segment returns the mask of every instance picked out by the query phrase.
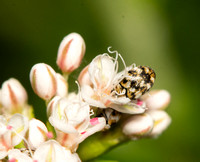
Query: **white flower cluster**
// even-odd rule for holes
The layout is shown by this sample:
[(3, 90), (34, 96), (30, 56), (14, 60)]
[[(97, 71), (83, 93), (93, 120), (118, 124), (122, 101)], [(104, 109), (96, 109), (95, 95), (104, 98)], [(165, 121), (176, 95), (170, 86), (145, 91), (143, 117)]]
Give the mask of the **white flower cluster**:
[[(125, 96), (121, 96), (113, 95), (113, 89), (123, 77), (130, 67), (126, 67), (122, 72), (118, 72), (118, 58), (122, 56), (117, 53), (115, 58), (111, 57), (107, 54), (98, 55), (93, 59), (91, 63), (82, 70), (78, 78), (78, 93), (68, 92), (68, 83), (67, 79), (71, 72), (78, 68), (85, 53), (85, 43), (82, 37), (76, 33), (71, 33), (63, 39), (60, 45), (57, 57), (57, 64), (63, 73), (63, 75), (56, 73), (52, 67), (44, 63), (39, 63), (33, 66), (30, 73), (30, 79), (32, 87), (35, 93), (47, 103), (47, 114), (50, 125), (49, 127), (39, 120), (34, 118), (33, 109), (27, 102), (27, 94), (24, 88), (17, 80), (12, 78), (4, 82), (0, 91), (0, 159), (6, 158), (10, 161), (18, 161), (23, 162), (28, 161), (32, 162), (57, 161), (65, 161), (76, 162), (81, 161), (76, 151), (80, 143), (84, 141), (89, 136), (99, 131), (107, 131), (112, 125), (112, 121), (116, 119), (114, 123), (119, 122), (122, 127), (122, 132), (128, 137), (132, 139), (137, 139), (143, 137), (153, 137), (157, 136), (167, 128), (171, 120), (167, 113), (162, 109), (166, 108), (170, 101), (170, 94), (165, 90), (152, 91), (136, 100), (132, 100)], [(119, 120), (119, 116), (111, 118), (111, 112), (126, 116), (126, 118), (121, 117), (122, 120)], [(54, 133), (49, 131), (53, 129)]]

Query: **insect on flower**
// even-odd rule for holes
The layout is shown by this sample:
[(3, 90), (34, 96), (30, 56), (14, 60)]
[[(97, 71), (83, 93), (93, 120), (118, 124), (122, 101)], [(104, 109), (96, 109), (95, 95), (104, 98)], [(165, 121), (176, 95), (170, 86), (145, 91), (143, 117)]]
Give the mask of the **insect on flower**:
[(104, 117), (106, 121), (106, 124), (105, 129), (109, 129), (112, 125), (116, 124), (120, 119), (121, 117), (121, 113), (113, 109), (109, 108), (105, 109), (98, 109), (97, 112), (97, 116), (102, 117)]
[(122, 97), (125, 96), (132, 100), (135, 100), (142, 96), (145, 93), (153, 86), (156, 76), (155, 72), (150, 68), (146, 66), (134, 66), (127, 71), (125, 75), (119, 82), (112, 90), (113, 95), (118, 97)]

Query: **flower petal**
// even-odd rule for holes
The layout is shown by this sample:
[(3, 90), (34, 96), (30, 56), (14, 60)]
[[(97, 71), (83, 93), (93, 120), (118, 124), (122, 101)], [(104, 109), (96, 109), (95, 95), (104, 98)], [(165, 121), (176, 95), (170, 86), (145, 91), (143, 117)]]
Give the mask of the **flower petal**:
[(57, 129), (63, 132), (68, 133), (77, 133), (77, 130), (71, 125), (66, 122), (63, 121), (55, 118), (51, 116), (50, 118), (49, 116), (49, 121), (51, 124), (53, 126)]
[(31, 149), (36, 149), (41, 143), (45, 142), (46, 138), (47, 140), (47, 135), (48, 131), (44, 123), (39, 120), (35, 119), (33, 119), (29, 121), (29, 127), (28, 140), (31, 147)]
[(7, 122), (4, 116), (2, 115), (0, 115), (0, 135), (3, 135), (7, 130), (7, 126), (6, 128)]
[(0, 159), (1, 159), (5, 158), (8, 154), (9, 153), (5, 150), (1, 150), (0, 153)]
[(87, 85), (83, 85), (81, 88), (81, 93), (84, 100), (91, 105), (97, 107), (106, 108), (106, 107), (100, 100), (100, 99), (91, 87)]
[(56, 139), (60, 144), (68, 149), (69, 149), (73, 152), (75, 152), (77, 150), (79, 143), (79, 138), (80, 136), (78, 132), (77, 133), (73, 133), (69, 134), (59, 131), (56, 131), (56, 135), (57, 135)]
[(88, 71), (89, 65), (87, 65), (80, 73), (78, 79), (78, 81), (81, 86), (85, 84), (90, 85), (91, 87), (92, 83), (90, 79), (90, 76)]
[(8, 123), (8, 126), (12, 126), (13, 130), (12, 128), (12, 131), (14, 130), (14, 132), (12, 132), (12, 141), (12, 145), (15, 146), (19, 144), (22, 140), (22, 138), (25, 134), (28, 129), (28, 118), (23, 116), (24, 115), (18, 114), (16, 114), (12, 116)]
[(90, 64), (88, 70), (90, 77), (91, 80), (94, 86), (94, 88), (108, 88), (112, 81), (114, 76), (116, 75), (116, 62), (113, 61), (113, 58), (105, 54), (103, 55), (99, 55), (94, 58)]
[(154, 126), (152, 132), (148, 135), (152, 137), (157, 137), (159, 135), (170, 125), (171, 121), (171, 119), (169, 115), (164, 111), (160, 110), (155, 110), (157, 111), (151, 110), (153, 111), (148, 111), (148, 114), (153, 118), (154, 122)]
[(7, 151), (12, 148), (11, 141), (11, 131), (8, 131), (6, 132), (2, 135), (0, 135), (0, 159), (2, 159), (7, 156)]
[(65, 97), (67, 96), (68, 92), (68, 83), (66, 82), (64, 77), (58, 73), (56, 73), (57, 87), (56, 95), (58, 96)]
[(66, 150), (56, 141), (54, 140), (50, 140), (46, 142), (41, 145), (36, 150), (34, 154), (34, 159), (38, 161), (39, 162), (50, 162), (50, 161), (54, 162), (58, 162), (67, 161), (68, 158), (69, 160), (71, 155), (69, 154), (70, 153), (66, 154)]
[(130, 114), (140, 114), (145, 112), (146, 108), (135, 104), (133, 103), (123, 104), (125, 105), (121, 104), (122, 105), (113, 103), (108, 106), (120, 112)]
[(90, 120), (90, 125), (85, 131), (81, 133), (82, 135), (80, 136), (79, 143), (80, 143), (84, 140), (89, 136), (97, 132), (102, 130), (106, 125), (106, 123), (105, 118), (101, 117), (97, 118), (96, 117), (94, 121), (94, 118)]
[(17, 162), (17, 161), (22, 162), (33, 162), (33, 161), (27, 154), (20, 152), (21, 151), (17, 149), (13, 149), (8, 152), (8, 157), (9, 161), (15, 160)]

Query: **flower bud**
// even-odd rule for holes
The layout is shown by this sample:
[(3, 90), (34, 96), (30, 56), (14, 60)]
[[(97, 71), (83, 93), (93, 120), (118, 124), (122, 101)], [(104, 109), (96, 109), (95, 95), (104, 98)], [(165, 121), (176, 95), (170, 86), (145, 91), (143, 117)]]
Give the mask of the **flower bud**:
[(153, 121), (151, 117), (147, 114), (143, 114), (139, 115), (134, 115), (132, 116), (126, 121), (125, 122), (122, 129), (123, 133), (128, 136), (132, 138), (133, 139), (138, 139), (138, 138), (148, 134), (152, 129), (153, 127)]
[(68, 93), (68, 84), (65, 80), (63, 76), (58, 73), (56, 74), (57, 84), (57, 88), (56, 95), (61, 97), (65, 97)]
[(61, 43), (58, 50), (57, 60), (57, 64), (64, 74), (65, 73), (70, 73), (79, 67), (80, 64), (85, 53), (85, 43), (83, 39), (79, 34), (75, 33), (71, 33), (65, 37), (64, 38)]
[(154, 110), (148, 112), (148, 114), (153, 118), (154, 124), (153, 129), (149, 135), (149, 136), (154, 137), (158, 136), (159, 135), (168, 127), (171, 122), (171, 119), (169, 115), (164, 111), (161, 110), (153, 111)]
[(31, 149), (35, 149), (41, 144), (46, 141), (47, 137), (48, 130), (47, 129), (44, 123), (39, 120), (35, 119), (31, 119), (33, 120), (30, 120), (29, 124), (29, 128), (28, 139)]
[(48, 100), (52, 98), (56, 93), (57, 87), (56, 78), (56, 74), (54, 70), (48, 65), (43, 63), (39, 63), (35, 65), (34, 65), (31, 70), (30, 75), (30, 79), (32, 87), (35, 93), (40, 97), (45, 100)]
[(153, 90), (155, 91), (150, 91), (149, 94), (145, 94), (141, 99), (146, 103), (146, 107), (150, 109), (151, 110), (159, 110), (164, 109), (169, 105), (170, 101), (170, 95), (168, 91), (164, 90)]
[(80, 73), (78, 79), (78, 81), (81, 86), (85, 84), (90, 85), (92, 85), (92, 83), (90, 79), (90, 74), (89, 76), (88, 67), (90, 66), (86, 66)]
[(13, 78), (11, 78), (3, 83), (1, 93), (1, 101), (2, 105), (6, 108), (12, 108), (24, 105), (26, 103), (27, 99), (27, 95), (26, 91), (22, 85), (21, 85), (19, 81)]

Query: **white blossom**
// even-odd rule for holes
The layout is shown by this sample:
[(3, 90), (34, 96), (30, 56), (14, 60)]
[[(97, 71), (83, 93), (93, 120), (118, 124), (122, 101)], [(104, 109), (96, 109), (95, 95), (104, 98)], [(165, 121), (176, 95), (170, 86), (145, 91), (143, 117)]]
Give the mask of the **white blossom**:
[(57, 139), (61, 144), (62, 145), (68, 148), (74, 152), (77, 148), (79, 143), (80, 143), (86, 138), (96, 132), (102, 130), (105, 126), (105, 119), (103, 118), (98, 118), (90, 119), (90, 109), (89, 105), (81, 100), (78, 95), (73, 94), (69, 94), (68, 98), (64, 98), (56, 99), (55, 103), (53, 104), (52, 113), (49, 118), (50, 123), (52, 124), (57, 131)]
[(0, 159), (2, 159), (6, 156), (7, 156), (9, 150), (13, 148), (15, 146), (19, 144), (24, 138), (26, 132), (28, 128), (28, 119), (25, 117), (19, 114), (14, 114), (8, 121), (2, 116), (0, 116), (0, 130), (4, 130), (0, 133)]

